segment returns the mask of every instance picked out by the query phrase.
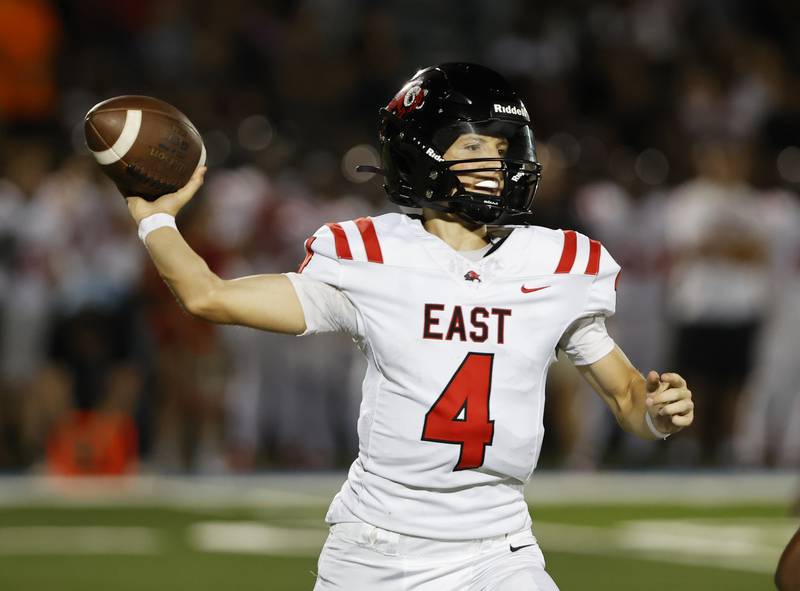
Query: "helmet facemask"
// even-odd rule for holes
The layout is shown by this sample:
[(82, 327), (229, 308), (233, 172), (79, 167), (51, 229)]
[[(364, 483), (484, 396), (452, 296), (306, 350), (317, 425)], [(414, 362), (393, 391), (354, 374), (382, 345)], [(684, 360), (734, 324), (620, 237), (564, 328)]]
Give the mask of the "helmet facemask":
[[(372, 169), (385, 175), (384, 188), (392, 201), (405, 207), (428, 208), (454, 213), (471, 222), (504, 224), (517, 214), (529, 214), (541, 169), (536, 157), (530, 120), (525, 106), (505, 80), (496, 72), (475, 64), (454, 63), (441, 65), (421, 70), (401, 88), (380, 115), (381, 169)], [(484, 145), (473, 154), (452, 143), (465, 134), (493, 138), (494, 151)]]
[(440, 181), (424, 191), (425, 200), (432, 208), (455, 212), (471, 221), (482, 223), (492, 223), (505, 214), (528, 214), (540, 177), (541, 167), (536, 158), (531, 130), (528, 124), (504, 121), (487, 120), (476, 122), (463, 122), (443, 128), (434, 133), (431, 144), (444, 155), (452, 145), (464, 135), (474, 135), (479, 143), (484, 138), (500, 139), (505, 145), (503, 152), (493, 156), (480, 155), (473, 158), (446, 159), (433, 163), (428, 179)]

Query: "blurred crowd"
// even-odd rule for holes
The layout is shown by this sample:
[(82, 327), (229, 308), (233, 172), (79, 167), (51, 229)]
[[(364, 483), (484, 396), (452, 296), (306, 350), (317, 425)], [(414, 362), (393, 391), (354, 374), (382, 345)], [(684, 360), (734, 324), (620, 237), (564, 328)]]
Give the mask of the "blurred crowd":
[(778, 0), (618, 0), (600, 3), (449, 0), (434, 2), (196, 0), (0, 0), (0, 469), (108, 473), (138, 470), (222, 472), (274, 468), (343, 468), (354, 458), (363, 361), (348, 339), (333, 334), (302, 339), (203, 323), (184, 314), (149, 262), (118, 191), (102, 175), (83, 145), (82, 116), (98, 101), (121, 94), (151, 94), (175, 104), (197, 124), (207, 145), (210, 170), (203, 191), (179, 217), (179, 227), (190, 243), (222, 277), (294, 270), (303, 258), (303, 241), (322, 223), (391, 211), (376, 177), (354, 172), (355, 163), (377, 164), (376, 113), (417, 68), (443, 61), (477, 61), (499, 70), (518, 87), (532, 115), (545, 174), (533, 209), (540, 225), (578, 229), (602, 241), (623, 267), (612, 334), (639, 369), (674, 369), (688, 378), (697, 404), (697, 425), (660, 446), (637, 441), (615, 429), (611, 415), (565, 363), (555, 364), (548, 380), (544, 465), (589, 469), (604, 466), (800, 466), (800, 240), (800, 65), (800, 5)]

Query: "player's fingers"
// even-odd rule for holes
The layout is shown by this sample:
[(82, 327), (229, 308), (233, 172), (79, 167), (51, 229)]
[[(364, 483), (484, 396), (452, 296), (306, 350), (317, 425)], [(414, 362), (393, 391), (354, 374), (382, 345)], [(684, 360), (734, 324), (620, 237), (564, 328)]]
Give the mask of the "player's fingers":
[(647, 393), (656, 392), (660, 385), (660, 378), (658, 373), (652, 370), (647, 373), (646, 382)]
[(156, 200), (160, 205), (174, 215), (193, 198), (195, 194), (203, 184), (206, 167), (197, 167), (189, 181), (175, 193), (165, 195)]
[(665, 373), (660, 376), (661, 380), (667, 383), (674, 388), (682, 388), (686, 386), (686, 382), (683, 377), (676, 373), (668, 372), (670, 373)]
[(653, 404), (666, 404), (685, 399), (691, 399), (691, 392), (685, 388), (667, 388), (661, 392), (653, 394), (651, 397)]
[(202, 184), (205, 175), (207, 171), (207, 166), (198, 166), (193, 173), (191, 178), (189, 182), (197, 180)]
[(686, 414), (671, 415), (671, 421), (673, 425), (680, 427), (686, 427), (692, 424), (694, 415), (693, 416), (693, 411)]
[(659, 415), (684, 415), (693, 410), (694, 404), (690, 399), (683, 399), (673, 403), (664, 405), (659, 411)]
[(190, 200), (203, 184), (204, 180), (204, 176), (207, 169), (206, 167), (198, 167), (194, 172), (187, 184), (176, 192), (175, 194), (184, 204)]
[[(669, 385), (659, 380), (658, 382), (649, 382), (647, 386), (648, 390), (646, 393), (645, 404), (649, 407), (655, 406), (663, 402), (660, 396), (663, 392), (669, 389)], [(652, 390), (649, 388), (655, 388)]]

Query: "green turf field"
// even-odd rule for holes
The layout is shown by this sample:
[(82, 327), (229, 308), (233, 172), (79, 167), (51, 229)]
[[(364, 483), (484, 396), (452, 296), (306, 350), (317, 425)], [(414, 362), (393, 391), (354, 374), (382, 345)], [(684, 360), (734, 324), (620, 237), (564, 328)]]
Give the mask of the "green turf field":
[[(316, 552), (326, 534), (322, 524), (323, 509), (285, 507), (270, 509), (215, 508), (183, 510), (172, 508), (142, 507), (23, 508), (5, 507), (0, 512), (0, 589), (80, 591), (162, 589), (221, 590), (296, 590), (313, 588)], [(562, 589), (612, 589), (616, 591), (699, 590), (755, 591), (772, 588), (770, 575), (781, 548), (796, 526), (781, 507), (764, 505), (702, 509), (641, 505), (634, 508), (615, 506), (550, 506), (534, 510), (540, 542), (545, 552), (549, 570)]]
[[(323, 506), (214, 507), (92, 506), (84, 504), (72, 507), (0, 506), (0, 590), (116, 591), (167, 590), (309, 590), (313, 588), (316, 554), (325, 536)], [(562, 590), (655, 591), (755, 591), (772, 589), (771, 574), (781, 549), (796, 527), (796, 520), (787, 517), (785, 506), (763, 504), (717, 507), (653, 506), (637, 505), (549, 505), (533, 509), (535, 527), (552, 575)]]

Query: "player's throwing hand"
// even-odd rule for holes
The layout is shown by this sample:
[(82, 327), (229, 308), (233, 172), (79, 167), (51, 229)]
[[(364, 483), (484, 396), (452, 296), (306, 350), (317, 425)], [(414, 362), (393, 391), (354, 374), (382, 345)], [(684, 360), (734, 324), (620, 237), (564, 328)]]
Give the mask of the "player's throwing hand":
[(200, 166), (195, 171), (186, 185), (174, 193), (166, 194), (151, 202), (139, 197), (134, 196), (126, 198), (129, 210), (137, 225), (144, 218), (157, 213), (164, 213), (174, 217), (193, 197), (203, 184), (206, 167)]
[(646, 406), (655, 427), (663, 433), (670, 434), (678, 431), (691, 424), (694, 417), (693, 413), (694, 405), (691, 392), (687, 387), (686, 381), (678, 373), (665, 373), (660, 375), (656, 372), (651, 370), (646, 377), (647, 391)]

